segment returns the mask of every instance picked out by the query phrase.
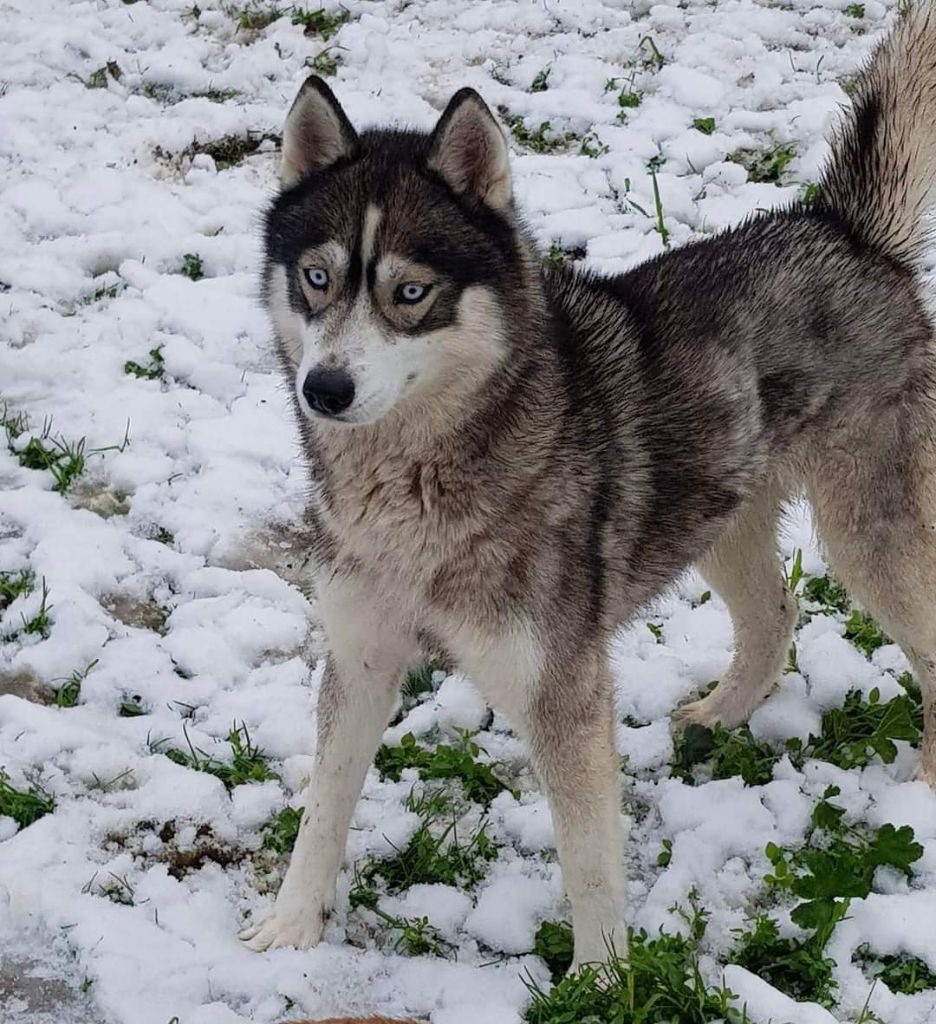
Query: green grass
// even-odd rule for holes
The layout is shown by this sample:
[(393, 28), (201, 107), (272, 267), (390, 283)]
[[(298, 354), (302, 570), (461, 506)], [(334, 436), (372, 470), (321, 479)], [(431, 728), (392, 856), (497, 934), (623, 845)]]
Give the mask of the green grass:
[(624, 110), (637, 108), (641, 104), (643, 97), (643, 93), (627, 89), (622, 89), (618, 95), (618, 106)]
[(719, 725), (709, 728), (693, 723), (674, 739), (674, 755), (671, 764), (671, 775), (691, 785), (695, 784), (695, 767), (701, 764), (711, 762), (711, 779), (723, 779), (740, 776), (748, 786), (767, 784), (772, 780), (774, 766), (782, 754), (769, 744), (755, 739), (746, 725), (730, 732)]
[(715, 131), (716, 125), (715, 117), (707, 117), (705, 118), (697, 118), (693, 120), (692, 127), (696, 130), (706, 135), (710, 135)]
[(375, 765), (383, 779), (399, 780), (404, 769), (416, 769), (421, 780), (459, 780), (466, 798), (488, 806), (495, 797), (509, 788), (496, 774), (490, 766), (478, 760), (481, 750), (468, 733), (463, 733), (458, 745), (438, 744), (431, 749), (420, 746), (412, 734), (406, 734), (397, 746), (380, 746), (375, 759)]
[(80, 696), (82, 684), (87, 676), (97, 663), (97, 658), (86, 666), (84, 670), (75, 670), (57, 689), (55, 695), (55, 705), (62, 708), (72, 708), (77, 706)]
[(204, 277), (203, 264), (203, 260), (198, 254), (190, 253), (185, 253), (182, 258), (181, 274), (193, 281), (198, 281)]
[(0, 767), (0, 816), (12, 817), (22, 829), (27, 827), (55, 809), (55, 799), (39, 785), (31, 784), (26, 790), (18, 790), (12, 785), (6, 772)]
[(805, 207), (809, 208), (817, 206), (821, 200), (821, 186), (817, 183), (810, 182), (803, 185), (801, 190), (800, 201)]
[[(731, 1006), (732, 994), (725, 986), (706, 982), (699, 965), (698, 946), (706, 925), (705, 915), (694, 902), (688, 937), (662, 933), (652, 938), (642, 931), (630, 932), (627, 956), (612, 956), (607, 964), (587, 965), (574, 974), (568, 975), (547, 991), (532, 981), (526, 982), (532, 998), (523, 1018), (529, 1024), (714, 1024), (745, 1024), (746, 1015)], [(540, 941), (540, 955), (546, 952), (553, 958), (553, 970), (566, 958), (571, 937), (561, 933), (562, 926), (552, 925), (546, 933), (542, 927), (536, 936)]]
[(262, 828), (264, 847), (282, 855), (291, 853), (297, 837), (302, 817), (302, 809), (286, 806), (275, 815)]
[(542, 121), (534, 130), (528, 127), (523, 117), (500, 108), (500, 112), (504, 122), (514, 139), (518, 144), (538, 154), (549, 154), (567, 150), (576, 137), (570, 133), (566, 134), (560, 134), (553, 132), (550, 121)]
[(118, 713), (120, 717), (130, 718), (143, 716), (149, 713), (147, 707), (143, 704), (142, 699), (139, 695), (129, 695), (125, 694), (122, 698), (118, 708)]
[(811, 602), (818, 604), (825, 613), (844, 613), (848, 610), (849, 600), (846, 592), (843, 586), (828, 575), (811, 577), (804, 584), (802, 590), (802, 597)]
[(549, 87), (549, 79), (551, 72), (551, 68), (547, 66), (539, 71), (531, 84), (530, 91), (534, 93), (546, 91)]
[(656, 230), (660, 236), (664, 249), (669, 249), (670, 245), (670, 234), (664, 223), (664, 215), (661, 197), (657, 180), (656, 169), (652, 167), (650, 169), (656, 219)]
[(91, 73), (87, 80), (84, 83), (87, 88), (91, 89), (106, 88), (109, 79), (119, 82), (122, 77), (122, 70), (116, 62), (111, 60)]
[[(149, 362), (144, 365), (132, 360), (125, 361), (124, 372), (140, 379), (156, 380), (162, 379), (164, 371), (164, 360), (161, 354), (162, 345), (149, 350)], [(199, 259), (199, 276), (201, 270)], [(186, 258), (192, 257), (189, 253)]]
[(246, 725), (239, 725), (235, 723), (227, 735), (227, 741), (231, 748), (231, 760), (222, 760), (194, 747), (188, 735), (187, 728), (183, 727), (188, 749), (165, 748), (166, 741), (158, 741), (149, 745), (152, 753), (162, 753), (176, 764), (212, 775), (220, 779), (229, 791), (242, 784), (275, 780), (279, 778), (269, 767), (268, 760), (262, 750), (252, 743)]
[(867, 613), (855, 610), (846, 622), (845, 637), (868, 657), (881, 646), (891, 643), (890, 639)]
[(410, 700), (416, 700), (423, 695), (430, 693), (434, 690), (434, 674), (439, 671), (445, 671), (442, 662), (437, 659), (430, 659), (425, 662), (408, 670), (405, 675), (402, 685), (402, 695)]
[(851, 3), (845, 10), (846, 15), (858, 19), (863, 19), (865, 16), (865, 5), (861, 3)]
[(48, 637), (51, 626), (51, 621), (48, 613), (51, 606), (48, 603), (49, 592), (44, 577), (41, 582), (41, 594), (39, 608), (30, 617), (22, 616), (22, 626), (18, 633), (29, 635), (35, 635), (44, 638)]
[(416, 884), (442, 884), (470, 890), (485, 877), (488, 863), (497, 858), (497, 847), (488, 835), (486, 822), (481, 824), (466, 835), (459, 834), (457, 821), (453, 818), (446, 823), (442, 819), (451, 806), (446, 799), (439, 800), (438, 794), (427, 793), (417, 796), (409, 804), (420, 816), (420, 823), (406, 845), (385, 858), (370, 857), (355, 864), (353, 885), (349, 897), (352, 908), (362, 907), (377, 910), (381, 893), (397, 894)]
[(594, 131), (590, 131), (582, 138), (579, 148), (579, 154), (590, 158), (595, 159), (609, 152), (611, 147), (604, 143)]
[(452, 946), (441, 938), (436, 930), (430, 925), (428, 917), (414, 918), (405, 918), (391, 915), (378, 906), (373, 906), (372, 911), (389, 929), (391, 935), (398, 932), (392, 944), (393, 951), (406, 956), (425, 956), (448, 957), (452, 951)]
[(123, 282), (118, 282), (108, 286), (102, 286), (96, 289), (88, 295), (81, 299), (82, 304), (89, 305), (107, 299), (114, 299), (124, 289), (125, 285)]
[(13, 415), (4, 407), (0, 412), (0, 423), (6, 435), (8, 449), (23, 468), (50, 472), (55, 480), (53, 490), (63, 494), (85, 470), (88, 456), (113, 451), (124, 451), (129, 443), (129, 427), (122, 443), (86, 451), (86, 438), (71, 442), (61, 435), (52, 437), (52, 419), (45, 419), (40, 433), (26, 437), (29, 427), (28, 417), (24, 414)]
[(276, 7), (263, 7), (252, 5), (241, 10), (237, 17), (237, 28), (243, 31), (261, 31), (284, 15), (284, 11)]
[(532, 953), (542, 958), (546, 963), (555, 981), (567, 973), (572, 962), (574, 951), (573, 933), (570, 925), (564, 922), (543, 921), (536, 931)]
[(899, 679), (908, 691), (885, 702), (881, 701), (879, 689), (874, 688), (866, 700), (857, 690), (847, 694), (842, 708), (831, 708), (823, 712), (820, 736), (811, 735), (805, 745), (795, 739), (787, 741), (787, 749), (795, 766), (800, 767), (808, 757), (823, 760), (845, 769), (867, 766), (877, 756), (887, 765), (896, 759), (898, 749), (895, 742), (904, 741), (918, 747), (921, 738), (923, 713), (920, 697), (911, 678), (906, 674)]
[(17, 572), (0, 572), (0, 612), (4, 611), (19, 597), (28, 595), (34, 589), (34, 575), (30, 570), (25, 569)]
[(293, 8), (291, 18), (293, 25), (303, 25), (305, 35), (317, 35), (327, 41), (333, 37), (343, 25), (350, 21), (352, 17), (351, 13), (345, 10), (330, 12), (322, 9), (308, 10)]
[(907, 692), (884, 702), (876, 687), (865, 699), (857, 690), (847, 694), (842, 707), (823, 711), (819, 736), (811, 734), (805, 743), (797, 738), (789, 739), (782, 748), (754, 738), (746, 725), (731, 731), (717, 725), (712, 729), (692, 723), (674, 741), (674, 753), (670, 767), (671, 775), (691, 785), (697, 784), (697, 766), (710, 764), (710, 778), (721, 779), (740, 776), (747, 785), (761, 785), (771, 781), (775, 764), (786, 754), (796, 768), (801, 769), (808, 759), (823, 760), (844, 769), (865, 767), (877, 757), (885, 764), (893, 764), (898, 752), (897, 742), (902, 741), (918, 747), (922, 737), (923, 713), (919, 691), (909, 674), (904, 674), (898, 680)]
[(306, 65), (310, 68), (317, 74), (323, 77), (330, 77), (335, 75), (341, 62), (341, 58), (339, 54), (334, 53), (331, 47), (328, 47), (306, 61)]
[(642, 50), (644, 54), (644, 67), (651, 70), (658, 70), (665, 65), (666, 59), (657, 46), (652, 36), (646, 35), (638, 42), (638, 48)]
[(825, 955), (825, 948), (838, 924), (846, 917), (851, 899), (869, 896), (877, 868), (890, 865), (910, 877), (912, 865), (922, 856), (923, 847), (915, 841), (911, 827), (896, 828), (889, 824), (873, 831), (844, 823), (844, 809), (830, 801), (841, 792), (837, 787), (829, 787), (814, 809), (804, 844), (796, 849), (782, 849), (770, 842), (765, 850), (773, 871), (764, 878), (770, 888), (791, 894), (801, 901), (791, 910), (791, 921), (805, 931), (805, 937), (780, 937), (778, 923), (764, 913), (755, 919), (753, 928), (742, 937), (729, 958), (797, 1000), (812, 1000), (828, 1007), (833, 1005), (836, 985), (832, 972), (836, 963)]
[(728, 156), (727, 160), (742, 165), (747, 171), (749, 181), (755, 182), (780, 184), (785, 168), (796, 156), (795, 148), (789, 144), (782, 144), (765, 151), (740, 150)]
[(866, 944), (857, 948), (852, 958), (871, 979), (882, 982), (893, 992), (910, 995), (936, 988), (936, 975), (925, 961), (904, 953), (898, 954), (878, 955)]

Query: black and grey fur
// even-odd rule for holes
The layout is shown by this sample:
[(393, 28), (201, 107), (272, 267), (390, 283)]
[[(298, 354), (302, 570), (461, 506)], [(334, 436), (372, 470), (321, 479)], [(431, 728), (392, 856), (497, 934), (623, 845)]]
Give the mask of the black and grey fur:
[(677, 712), (683, 722), (739, 724), (774, 685), (788, 650), (797, 611), (782, 578), (774, 534), (783, 501), (805, 487), (833, 569), (903, 647), (924, 690), (927, 716), (920, 776), (936, 785), (936, 406), (934, 331), (917, 278), (924, 208), (933, 196), (936, 162), (936, 13), (928, 3), (904, 16), (872, 60), (837, 138), (818, 204), (771, 213), (612, 278), (543, 271), (513, 205), (505, 139), (479, 96), (468, 89), (456, 94), (433, 133), (373, 131), (357, 135), (325, 83), (310, 78), (290, 111), (284, 135), (283, 191), (266, 218), (266, 297), (316, 485), (311, 513), (318, 563), (317, 596), (330, 652), (320, 698), (318, 765), (291, 865), (271, 917), (243, 935), (253, 948), (316, 944), (332, 901), (350, 816), (406, 667), (416, 659), (419, 637), (434, 637), (525, 736), (550, 804), (574, 925), (577, 962), (589, 961), (624, 943), (622, 850), (607, 643), (613, 631), (694, 562), (725, 600), (734, 620), (737, 653), (716, 691)]

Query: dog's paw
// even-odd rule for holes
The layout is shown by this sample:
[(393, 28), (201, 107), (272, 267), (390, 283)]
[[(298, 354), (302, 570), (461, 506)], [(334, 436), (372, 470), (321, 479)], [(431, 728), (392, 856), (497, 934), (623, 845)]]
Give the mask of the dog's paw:
[(749, 716), (751, 710), (733, 701), (719, 700), (719, 687), (705, 698), (685, 704), (675, 709), (672, 715), (673, 728), (680, 733), (693, 724), (709, 728), (719, 724), (728, 730), (743, 724)]
[(321, 905), (303, 905), (276, 907), (271, 915), (261, 922), (246, 929), (240, 933), (239, 938), (249, 949), (259, 952), (286, 947), (306, 949), (316, 946), (321, 940), (327, 913)]

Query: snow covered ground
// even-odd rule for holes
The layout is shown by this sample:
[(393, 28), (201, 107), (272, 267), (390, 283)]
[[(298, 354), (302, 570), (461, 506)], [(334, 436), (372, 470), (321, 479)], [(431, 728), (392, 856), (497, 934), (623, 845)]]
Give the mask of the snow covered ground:
[[(403, 804), (414, 784), (369, 777), (351, 836), (337, 914), (320, 949), (256, 955), (237, 944), (238, 928), (268, 907), (284, 860), (263, 847), (263, 824), (297, 797), (312, 761), (316, 675), (301, 658), (310, 607), (298, 589), (270, 570), (245, 568), (254, 532), (298, 517), (306, 480), (257, 297), (258, 217), (276, 185), (275, 136), (310, 60), (326, 73), (357, 124), (396, 121), (429, 127), (455, 88), (470, 84), (513, 119), (516, 191), (545, 250), (577, 252), (593, 268), (615, 272), (678, 243), (794, 197), (818, 177), (825, 129), (847, 82), (889, 16), (887, 4), (841, 0), (629, 2), (615, 0), (348, 0), (327, 10), (351, 15), (330, 39), (293, 22), (293, 7), (268, 22), (273, 0), (6, 0), (0, 34), (0, 394), (14, 439), (0, 445), (0, 573), (32, 573), (33, 589), (9, 602), (0, 620), (0, 764), (18, 791), (35, 782), (55, 798), (55, 809), (27, 827), (0, 817), (0, 965), (33, 962), (76, 989), (75, 1019), (130, 1024), (230, 1024), (355, 1011), (428, 1016), (436, 1024), (517, 1024), (528, 1000), (521, 971), (547, 984), (544, 963), (529, 954), (538, 923), (565, 917), (547, 810), (516, 742), (463, 678), (449, 677), (387, 735), (453, 739), (456, 728), (481, 729), (476, 741), (518, 789), (493, 801), (487, 833), (500, 845), (475, 891), (417, 886), (380, 904), (389, 915), (429, 918), (449, 957), (397, 955), (392, 933), (367, 909), (348, 910), (353, 862), (406, 843), (418, 820)], [(746, 788), (737, 777), (690, 787), (670, 775), (669, 711), (727, 667), (731, 638), (725, 608), (690, 577), (646, 620), (621, 635), (613, 648), (630, 818), (631, 923), (651, 930), (682, 927), (670, 909), (695, 887), (710, 917), (702, 965), (713, 976), (763, 900), (766, 843), (796, 847), (816, 798), (833, 782), (852, 822), (911, 824), (924, 850), (909, 881), (886, 871), (833, 936), (837, 1010), (795, 1004), (735, 966), (726, 977), (756, 1022), (857, 1020), (871, 985), (851, 954), (861, 944), (918, 957), (936, 972), (936, 797), (911, 778), (916, 754), (903, 742), (893, 763), (843, 770), (821, 760), (777, 762), (772, 783)], [(797, 636), (797, 668), (751, 722), (755, 737), (806, 737), (850, 689), (895, 696), (903, 655), (887, 644), (867, 659), (844, 638), (843, 615), (814, 615)], [(243, 725), (279, 777), (235, 786), (164, 756), (173, 747), (230, 762), (229, 730)], [(936, 1021), (936, 991), (899, 995), (878, 984), (869, 1005), (888, 1024)], [(23, 452), (46, 429), (45, 449), (84, 444), (85, 469), (64, 491)], [(14, 994), (2, 1009), (7, 1024), (65, 1023), (72, 1011), (46, 1012)], [(787, 555), (802, 547), (806, 573), (822, 574), (805, 513), (795, 515), (783, 543)], [(82, 676), (76, 707), (48, 703), (73, 673)], [(655, 168), (663, 212), (657, 219), (650, 167)], [(673, 844), (668, 865), (657, 864), (664, 838)]]

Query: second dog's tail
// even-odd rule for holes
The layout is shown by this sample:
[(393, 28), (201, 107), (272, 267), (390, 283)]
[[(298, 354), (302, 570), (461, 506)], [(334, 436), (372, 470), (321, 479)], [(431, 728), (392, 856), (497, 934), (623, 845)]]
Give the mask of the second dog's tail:
[(908, 264), (916, 265), (927, 240), (923, 213), (936, 199), (936, 0), (919, 0), (899, 17), (893, 31), (880, 43), (859, 79), (851, 108), (838, 128), (832, 144), (832, 156), (821, 181), (819, 205), (840, 216), (864, 243)]

